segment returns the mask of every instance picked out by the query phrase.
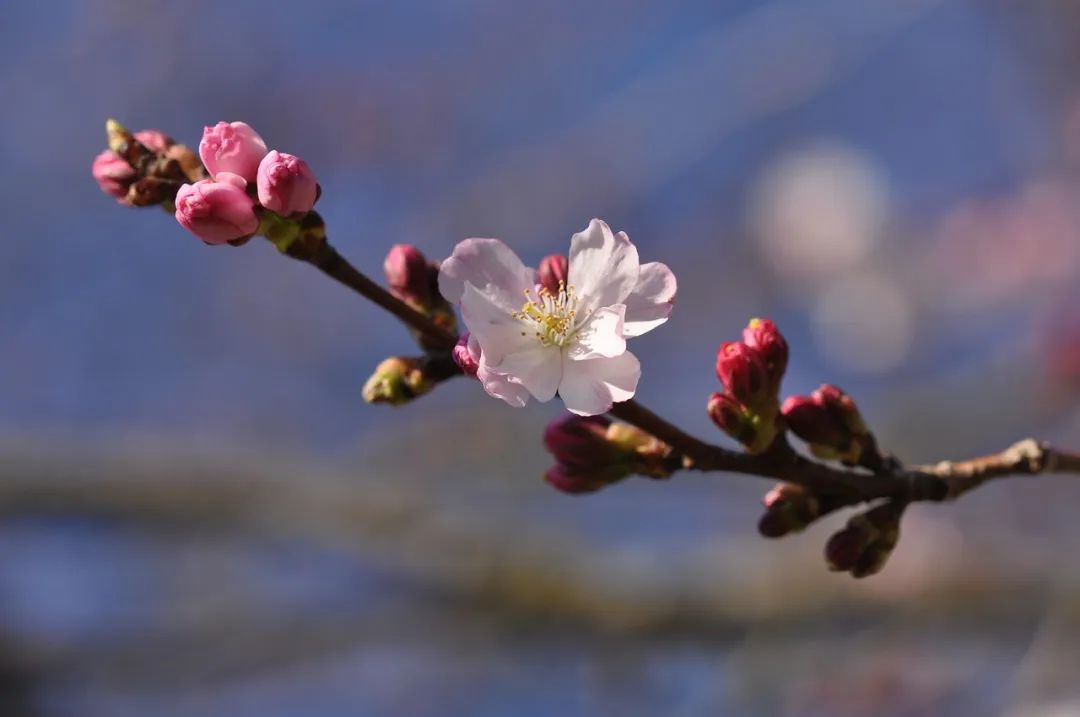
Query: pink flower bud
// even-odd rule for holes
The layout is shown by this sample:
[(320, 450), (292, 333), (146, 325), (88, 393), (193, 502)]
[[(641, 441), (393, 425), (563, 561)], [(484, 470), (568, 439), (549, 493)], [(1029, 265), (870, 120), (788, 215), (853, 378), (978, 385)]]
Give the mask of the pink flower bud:
[(228, 172), (238, 175), (248, 182), (256, 180), (260, 163), (268, 151), (265, 142), (250, 126), (243, 122), (220, 122), (212, 127), (205, 127), (202, 139), (199, 146), (199, 154), (211, 176), (216, 177), (219, 172)]
[(173, 139), (163, 132), (155, 129), (147, 129), (135, 133), (134, 137), (142, 144), (153, 152), (160, 154), (165, 153), (167, 149), (175, 143)]
[(260, 222), (255, 213), (254, 203), (245, 191), (246, 183), (242, 177), (228, 172), (220, 172), (214, 180), (204, 180), (182, 186), (176, 196), (176, 219), (183, 226), (208, 244), (221, 244), (254, 234), (258, 229)]
[(318, 192), (316, 178), (306, 162), (296, 156), (272, 150), (263, 157), (257, 168), (257, 185), (259, 201), (262, 206), (282, 216), (305, 213), (311, 210), (315, 203)]
[(765, 365), (758, 353), (742, 342), (726, 342), (718, 350), (716, 368), (717, 374), (731, 396), (751, 408), (758, 408), (776, 398), (771, 390)]
[(788, 346), (785, 339), (771, 320), (755, 318), (751, 320), (743, 332), (743, 342), (750, 348), (757, 352), (765, 365), (767, 374), (774, 391), (778, 389), (788, 362)]
[(396, 244), (391, 247), (384, 261), (384, 270), (389, 287), (395, 296), (417, 307), (428, 307), (431, 299), (431, 277), (432, 271), (425, 256), (414, 246), (405, 244)]
[(461, 369), (464, 375), (475, 378), (479, 369), (479, 365), (480, 349), (478, 343), (474, 341), (472, 346), (470, 346), (470, 333), (467, 332), (460, 336), (457, 343), (452, 351), (452, 356), (455, 362)]
[(107, 194), (121, 201), (126, 197), (129, 188), (136, 178), (136, 171), (120, 155), (111, 150), (104, 150), (94, 160), (92, 164), (92, 174), (102, 190)]
[(557, 296), (560, 290), (566, 286), (568, 274), (568, 258), (563, 255), (553, 254), (545, 257), (541, 261), (538, 268), (538, 283), (551, 294)]

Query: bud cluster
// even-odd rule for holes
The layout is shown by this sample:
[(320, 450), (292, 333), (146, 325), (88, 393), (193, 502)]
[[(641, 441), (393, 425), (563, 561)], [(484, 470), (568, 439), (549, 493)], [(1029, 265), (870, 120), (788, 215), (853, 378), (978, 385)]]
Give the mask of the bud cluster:
[(807, 443), (812, 453), (819, 458), (830, 460), (839, 460), (848, 465), (860, 465), (873, 469), (880, 467), (883, 459), (878, 450), (876, 441), (866, 425), (853, 399), (836, 386), (824, 384), (808, 396), (790, 396), (784, 402), (780, 410), (789, 429)]
[(890, 501), (850, 518), (846, 527), (832, 536), (826, 545), (825, 556), (829, 569), (836, 572), (849, 572), (854, 578), (862, 578), (878, 573), (884, 566), (899, 540), (900, 520), (907, 504), (897, 501)]
[(92, 162), (92, 174), (102, 191), (128, 206), (151, 206), (171, 203), (181, 185), (189, 181), (197, 181), (205, 176), (201, 163), (192, 151), (184, 145), (178, 144), (162, 131), (150, 129), (132, 133), (114, 120), (109, 120), (106, 125), (109, 148), (101, 152)]
[(634, 474), (660, 479), (668, 477), (674, 468), (671, 464), (672, 451), (670, 446), (644, 431), (628, 424), (613, 422), (603, 416), (582, 416), (568, 414), (551, 422), (544, 433), (544, 444), (557, 463), (546, 471), (544, 479), (558, 490), (572, 494), (590, 493), (620, 481)]
[(207, 243), (241, 245), (257, 233), (267, 234), (284, 252), (301, 234), (300, 223), (312, 209), (320, 193), (314, 174), (303, 159), (271, 149), (252, 127), (242, 122), (222, 122), (204, 129), (198, 155), (158, 130), (146, 130), (133, 135), (112, 119), (106, 124), (110, 148), (96, 158), (91, 169), (102, 190), (131, 206), (161, 205), (173, 212), (180, 225)]
[[(440, 294), (438, 287), (439, 263), (430, 261), (414, 246), (406, 244), (396, 244), (391, 247), (384, 261), (384, 271), (390, 292), (397, 298), (431, 319), (438, 325), (453, 333), (458, 329), (452, 305)], [(417, 336), (418, 341), (425, 349), (423, 337)]]
[(781, 431), (778, 392), (788, 362), (788, 345), (772, 320), (753, 319), (744, 330), (742, 340), (722, 344), (717, 353), (716, 373), (726, 390), (710, 395), (707, 410), (714, 423), (730, 436), (741, 443), (749, 453), (761, 453), (771, 446)]

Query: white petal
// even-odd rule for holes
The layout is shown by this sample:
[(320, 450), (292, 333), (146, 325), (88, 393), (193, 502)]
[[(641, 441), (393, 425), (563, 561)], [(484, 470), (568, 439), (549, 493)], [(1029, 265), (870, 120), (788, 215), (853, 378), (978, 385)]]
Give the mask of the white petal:
[(562, 350), (556, 346), (544, 346), (531, 339), (529, 347), (514, 353), (506, 354), (497, 365), (491, 363), (492, 367), (524, 386), (534, 398), (542, 402), (551, 400), (555, 395), (559, 387), (563, 372)]
[(524, 291), (533, 288), (535, 281), (535, 272), (525, 266), (514, 252), (499, 239), (483, 239), (471, 238), (458, 243), (451, 256), (441, 263), (439, 275), (439, 291), (449, 301), (455, 304), (460, 303), (467, 283), (471, 283), (483, 293), (489, 294), (497, 303), (510, 310), (518, 309), (525, 302)]
[(626, 341), (624, 335), (624, 316), (626, 308), (622, 303), (617, 305), (600, 309), (594, 312), (587, 322), (579, 329), (575, 337), (575, 342), (568, 351), (569, 357), (574, 360), (585, 360), (600, 357), (615, 357), (626, 351)]
[(660, 262), (651, 262), (641, 265), (638, 281), (631, 293), (625, 301), (626, 307), (624, 330), (624, 336), (629, 337), (639, 336), (664, 323), (670, 315), (677, 288), (676, 278), (670, 268)]
[(530, 395), (528, 390), (517, 380), (488, 367), (482, 360), (477, 372), (477, 377), (488, 394), (504, 401), (514, 407), (524, 407), (527, 403)]
[(579, 311), (586, 314), (602, 307), (623, 303), (637, 282), (639, 271), (639, 262), (637, 250), (624, 232), (614, 235), (606, 223), (598, 219), (593, 219), (585, 230), (572, 236), (569, 258), (568, 284), (573, 286), (579, 300)]
[(535, 338), (522, 336), (524, 325), (510, 314), (508, 310), (492, 299), (490, 294), (482, 292), (467, 281), (461, 300), (461, 310), (463, 322), (477, 342), (489, 365), (497, 366), (506, 354), (515, 352), (536, 344)]
[(639, 362), (631, 352), (627, 351), (614, 358), (598, 358), (582, 361), (564, 360), (562, 381), (559, 387), (559, 393), (569, 411), (579, 415), (598, 415), (609, 411), (613, 403), (628, 400), (633, 397), (641, 372)]

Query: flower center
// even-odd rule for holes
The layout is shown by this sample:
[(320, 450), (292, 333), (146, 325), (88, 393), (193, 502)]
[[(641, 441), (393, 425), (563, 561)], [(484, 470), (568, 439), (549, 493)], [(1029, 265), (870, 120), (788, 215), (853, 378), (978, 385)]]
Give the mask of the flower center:
[[(578, 298), (572, 285), (568, 287), (560, 280), (557, 293), (552, 293), (545, 287), (538, 287), (535, 291), (527, 288), (524, 292), (526, 300), (520, 311), (513, 312), (513, 316), (532, 328), (537, 339), (543, 346), (565, 346), (574, 336), (578, 327), (577, 318)], [(528, 331), (522, 331), (522, 336), (528, 335)]]

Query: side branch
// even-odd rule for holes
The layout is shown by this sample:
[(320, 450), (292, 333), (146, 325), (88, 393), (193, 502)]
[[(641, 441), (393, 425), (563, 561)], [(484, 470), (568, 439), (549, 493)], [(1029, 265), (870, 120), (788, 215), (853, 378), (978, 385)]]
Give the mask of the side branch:
[(1080, 454), (1055, 449), (1049, 443), (1030, 438), (1017, 442), (1002, 452), (962, 461), (943, 461), (933, 465), (917, 467), (918, 472), (939, 477), (948, 487), (947, 499), (952, 499), (979, 486), (988, 480), (1015, 475), (1036, 475), (1044, 473), (1080, 473)]
[(809, 460), (796, 453), (786, 441), (780, 441), (765, 453), (756, 455), (733, 451), (701, 441), (668, 422), (634, 400), (614, 405), (611, 415), (645, 430), (669, 444), (683, 456), (683, 468), (688, 470), (732, 472), (771, 478), (803, 486), (820, 495), (838, 499), (838, 507), (881, 499), (895, 499), (907, 502), (952, 500), (991, 479), (1017, 475), (1035, 475), (1045, 473), (1080, 473), (1080, 455), (1055, 449), (1045, 442), (1029, 439), (1017, 443), (1001, 452), (968, 460), (950, 461), (907, 469), (897, 465), (875, 473), (837, 467)]

